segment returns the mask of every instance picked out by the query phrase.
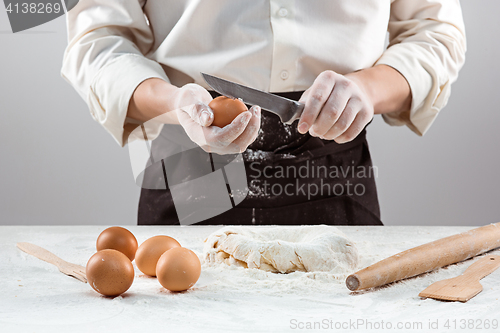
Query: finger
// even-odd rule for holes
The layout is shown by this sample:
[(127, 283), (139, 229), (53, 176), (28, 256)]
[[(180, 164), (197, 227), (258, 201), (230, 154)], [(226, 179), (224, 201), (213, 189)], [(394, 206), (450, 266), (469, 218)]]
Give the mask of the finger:
[[(178, 109), (177, 108), (176, 113), (180, 124), (184, 129), (184, 130), (190, 139), (194, 142), (201, 146), (206, 145), (207, 141), (205, 140), (206, 135), (203, 130), (211, 127), (202, 127), (198, 122), (194, 121), (190, 115), (188, 110)], [(187, 109), (195, 107), (194, 104)]]
[(191, 115), (194, 111), (190, 109), (195, 108), (194, 104), (181, 108), (175, 110), (180, 124), (185, 128), (189, 127), (187, 126), (192, 126), (192, 124), (196, 124)]
[(222, 128), (215, 131), (211, 132), (212, 136), (207, 138), (209, 142), (213, 142), (218, 145), (226, 146), (238, 138), (244, 131), (250, 121), (252, 117), (252, 113), (249, 111), (245, 111), (237, 116), (231, 123)]
[(305, 89), (304, 93), (303, 93), (298, 101), (300, 103), (305, 104), (307, 100), (310, 90), (310, 88), (306, 90)]
[(335, 138), (336, 143), (343, 143), (348, 142), (353, 140), (357, 137), (370, 121), (372, 117), (368, 111), (365, 112), (361, 111), (356, 116), (353, 122), (347, 130), (341, 135)]
[(214, 119), (214, 115), (212, 110), (208, 105), (204, 104), (200, 104), (198, 108), (198, 113), (197, 111), (198, 119), (198, 123), (202, 126), (207, 127), (211, 125)]
[(237, 139), (232, 142), (232, 144), (236, 145), (238, 152), (244, 152), (249, 145), (256, 140), (260, 128), (261, 118), (260, 113), (261, 115), (261, 108), (258, 106), (253, 106), (250, 110), (253, 115), (250, 121), (246, 127), (244, 131)]
[(340, 117), (348, 102), (351, 96), (351, 93), (343, 82), (336, 82), (336, 83), (327, 101), (323, 107), (315, 122), (312, 126), (309, 133), (313, 136), (324, 136)]
[(298, 131), (302, 134), (306, 133), (315, 121), (323, 106), (326, 103), (335, 84), (335, 73), (331, 71), (327, 71), (320, 74), (316, 79), (313, 84), (308, 90), (309, 90), (306, 95), (304, 110), (300, 118), (298, 125)]
[(332, 127), (328, 131), (323, 137), (328, 140), (334, 139), (343, 134), (351, 125), (356, 117), (357, 113), (361, 110), (362, 106), (361, 101), (357, 98), (351, 98), (348, 102), (341, 115)]
[(184, 111), (197, 123), (202, 126), (210, 126), (214, 120), (214, 116), (213, 112), (210, 107), (206, 104), (200, 102), (196, 102), (198, 103), (180, 108)]

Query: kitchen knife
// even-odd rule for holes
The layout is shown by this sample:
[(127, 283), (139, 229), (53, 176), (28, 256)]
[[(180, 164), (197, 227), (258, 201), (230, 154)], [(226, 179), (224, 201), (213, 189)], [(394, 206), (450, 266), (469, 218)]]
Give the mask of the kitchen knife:
[(201, 73), (207, 84), (218, 93), (227, 97), (240, 99), (245, 103), (251, 105), (258, 105), (263, 109), (278, 115), (283, 123), (290, 125), (301, 115), (305, 105), (289, 99), (268, 93), (252, 88), (245, 86), (223, 79), (207, 74)]

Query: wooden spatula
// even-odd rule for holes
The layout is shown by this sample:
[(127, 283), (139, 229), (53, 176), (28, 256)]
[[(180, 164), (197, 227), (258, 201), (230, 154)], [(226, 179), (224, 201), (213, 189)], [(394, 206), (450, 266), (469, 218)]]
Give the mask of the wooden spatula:
[(466, 302), (481, 292), (483, 288), (479, 281), (500, 267), (500, 256), (496, 255), (489, 255), (482, 258), (468, 267), (466, 271), (461, 275), (457, 277), (436, 282), (428, 287), (419, 294), (420, 297), (432, 298), (442, 300)]
[(60, 272), (67, 275), (71, 276), (82, 282), (87, 283), (86, 275), (86, 271), (85, 267), (71, 263), (65, 261), (55, 255), (47, 250), (36, 245), (29, 243), (25, 242), (21, 242), (16, 244), (19, 249), (42, 260), (52, 264), (58, 267)]

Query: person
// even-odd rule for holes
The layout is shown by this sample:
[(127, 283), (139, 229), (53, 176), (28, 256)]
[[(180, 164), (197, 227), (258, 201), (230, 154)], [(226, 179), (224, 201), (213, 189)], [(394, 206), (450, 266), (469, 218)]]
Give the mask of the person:
[[(424, 135), (449, 99), (451, 88), (465, 59), (466, 43), (464, 26), (459, 0), (421, 0), (253, 1), (215, 0), (211, 1), (109, 0), (83, 0), (67, 14), (69, 44), (64, 55), (62, 74), (75, 88), (87, 103), (92, 116), (123, 146), (131, 132), (138, 126), (164, 114), (165, 127), (149, 129), (156, 133), (180, 129), (204, 151), (218, 155), (242, 153), (247, 174), (248, 196), (234, 207), (199, 224), (324, 224), (381, 225), (374, 171), (366, 139), (366, 128), (375, 114), (380, 114), (388, 124), (407, 127), (418, 135)], [(202, 79), (202, 72), (305, 103), (301, 118), (291, 125), (283, 125), (277, 116), (261, 110), (256, 104), (222, 129), (211, 125), (214, 115), (208, 104), (216, 95)], [(141, 189), (137, 224), (179, 224), (170, 189), (167, 181), (164, 189)]]

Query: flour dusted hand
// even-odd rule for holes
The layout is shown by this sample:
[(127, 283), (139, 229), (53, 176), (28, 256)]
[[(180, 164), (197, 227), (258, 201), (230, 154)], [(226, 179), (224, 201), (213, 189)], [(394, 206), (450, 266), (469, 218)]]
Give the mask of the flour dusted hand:
[(234, 120), (222, 128), (215, 126), (211, 126), (214, 120), (214, 113), (208, 105), (212, 99), (208, 91), (196, 84), (188, 84), (179, 90), (176, 114), (179, 122), (186, 132), (190, 139), (207, 152), (216, 153), (222, 155), (240, 153), (244, 151), (257, 137), (260, 126), (261, 110), (259, 106), (254, 106), (248, 111), (243, 112), (236, 116)]
[(205, 261), (209, 263), (224, 263), (228, 265), (236, 265), (248, 268), (257, 268), (267, 271), (285, 273), (297, 271), (309, 272), (318, 271), (331, 272), (335, 274), (343, 274), (350, 273), (357, 268), (358, 260), (358, 252), (353, 242), (348, 239), (337, 227), (320, 225), (321, 226), (294, 226), (260, 227), (231, 226), (225, 227), (211, 234), (206, 241), (204, 249)]

